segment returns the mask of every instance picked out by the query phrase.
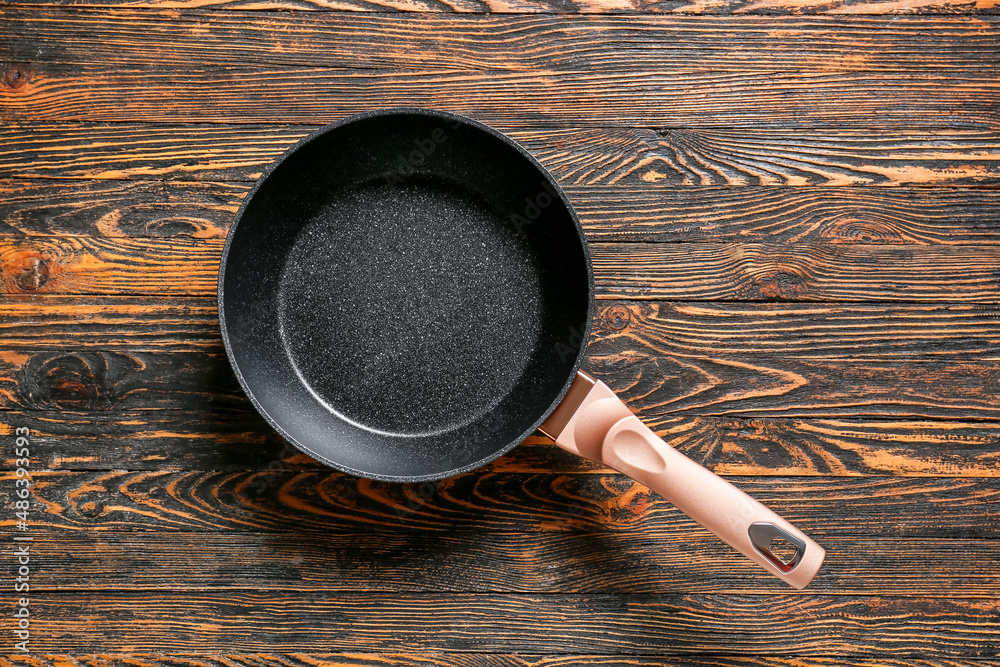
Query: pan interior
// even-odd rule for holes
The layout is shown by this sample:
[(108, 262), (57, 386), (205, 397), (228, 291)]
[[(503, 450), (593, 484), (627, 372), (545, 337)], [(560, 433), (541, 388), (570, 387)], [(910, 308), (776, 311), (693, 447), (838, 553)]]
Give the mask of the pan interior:
[(284, 264), (279, 289), (280, 334), (293, 365), (318, 401), (361, 428), (391, 435), (425, 436), (457, 429), (495, 408), (519, 381), (539, 340), (542, 307), (537, 263), (523, 236), (516, 234), (504, 212), (458, 182), (425, 176), (397, 184), (380, 179), (333, 192), (297, 234)]
[(578, 366), (592, 308), (590, 265), (577, 220), (543, 170), (522, 150), (492, 130), (457, 117), (420, 109), (362, 115), (317, 133), (284, 156), (255, 187), (238, 216), (224, 252), (220, 282), (220, 320), (228, 352), (242, 384), (262, 414), (293, 444), (325, 463), (361, 476), (402, 481), (446, 477), (495, 458), (528, 436), (555, 405)]

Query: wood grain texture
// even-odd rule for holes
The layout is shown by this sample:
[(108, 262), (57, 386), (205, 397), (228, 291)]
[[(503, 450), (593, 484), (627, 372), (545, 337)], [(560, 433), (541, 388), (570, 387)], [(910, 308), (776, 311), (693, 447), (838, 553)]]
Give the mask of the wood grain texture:
[[(996, 419), (1000, 414), (996, 400), (1000, 359), (963, 359), (960, 354), (908, 359), (908, 355), (856, 356), (849, 351), (835, 356), (791, 356), (779, 347), (752, 353), (736, 349), (709, 354), (696, 354), (661, 345), (654, 330), (645, 338), (629, 334), (601, 336), (591, 341), (584, 368), (610, 384), (631, 406), (655, 426), (667, 426), (661, 420), (681, 415), (710, 415), (808, 417), (886, 417), (918, 421), (925, 418), (964, 419)], [(246, 405), (223, 352), (173, 352), (90, 349), (86, 351), (24, 350), (0, 352), (0, 407), (7, 409), (46, 410), (217, 409)]]
[(102, 180), (85, 180), (81, 181), (5, 179), (0, 181), (0, 236), (60, 236), (155, 237), (188, 236), (195, 238), (224, 238), (249, 185), (244, 183), (183, 182)]
[[(753, 243), (629, 244), (590, 243), (598, 299), (620, 298), (701, 301), (875, 302), (887, 301), (955, 303), (995, 303), (1000, 301), (1000, 246), (967, 245), (942, 247), (913, 245), (850, 244), (821, 242), (796, 244)], [(215, 293), (223, 239), (102, 237), (0, 238), (0, 293), (17, 294), (206, 296)]]
[(620, 596), (616, 595), (522, 595), (516, 597), (482, 593), (340, 595), (323, 592), (102, 592), (51, 592), (36, 602), (38, 651), (92, 651), (94, 646), (120, 646), (125, 651), (293, 651), (304, 645), (315, 651), (425, 650), (486, 652), (491, 651), (570, 653), (582, 652), (651, 655), (715, 654), (723, 650), (740, 655), (788, 655), (826, 653), (865, 657), (874, 651), (873, 634), (894, 645), (894, 655), (916, 657), (995, 656), (995, 606), (991, 601), (899, 598), (777, 595), (762, 597), (733, 594)]
[(736, 359), (777, 355), (791, 360), (824, 359), (871, 359), (876, 362), (893, 359), (995, 359), (1000, 341), (1000, 308), (991, 305), (829, 304), (672, 303), (668, 302), (619, 301), (601, 303), (594, 324), (593, 345), (620, 345), (622, 350), (654, 348), (664, 356), (704, 357)]
[(594, 345), (585, 367), (591, 374), (606, 381), (631, 406), (641, 395), (647, 421), (658, 428), (662, 417), (677, 414), (798, 417), (873, 417), (970, 419), (975, 418), (995, 419), (1000, 413), (995, 397), (1000, 367), (996, 362), (976, 363), (949, 360), (914, 362), (853, 359), (848, 355), (839, 359), (785, 361), (779, 358), (695, 359), (665, 355), (649, 349), (604, 350)]
[[(549, 134), (549, 142), (537, 141), (536, 155), (567, 183), (585, 185), (613, 184), (685, 186), (692, 185), (825, 185), (836, 186), (859, 185), (895, 186), (912, 184), (933, 185), (992, 185), (996, 180), (999, 151), (993, 150), (991, 133), (950, 130), (899, 131), (899, 123), (894, 130), (876, 133), (837, 129), (804, 132), (773, 129), (701, 129), (673, 128), (617, 130), (608, 140), (595, 135), (574, 137), (568, 146), (580, 148), (566, 156), (566, 132)], [(611, 155), (594, 152), (606, 144), (622, 147)]]
[(71, 352), (1, 352), (0, 360), (0, 406), (39, 409), (98, 411), (117, 409), (161, 409), (194, 408), (207, 410), (246, 406), (246, 400), (223, 353), (185, 353), (161, 354), (146, 352), (109, 352), (94, 350), (79, 350)]
[(628, 0), (305, 0), (3, 0), (0, 6), (47, 7), (119, 7), (167, 10), (202, 8), (217, 10), (265, 11), (284, 10), (308, 11), (504, 13), (515, 14), (677, 14), (738, 15), (743, 14), (788, 15), (828, 14), (861, 16), (868, 15), (900, 15), (917, 14), (936, 15), (997, 14), (997, 0)]
[[(656, 187), (624, 185), (570, 186), (565, 189), (592, 241), (629, 242), (712, 242), (853, 243), (906, 245), (1000, 245), (1000, 220), (994, 211), (1000, 206), (999, 189), (922, 187), (865, 188), (859, 187)], [(249, 185), (239, 182), (0, 179), (0, 236), (171, 237), (224, 238)]]
[[(145, 409), (125, 411), (0, 411), (0, 434), (13, 437), (15, 427), (27, 427), (30, 431), (33, 461), (38, 468), (74, 470), (250, 470), (261, 471), (284, 470), (324, 470), (324, 466), (288, 445), (248, 403), (228, 409), (172, 410)], [(973, 440), (989, 437), (990, 428), (978, 430), (970, 423), (965, 431), (965, 444), (971, 448)], [(0, 467), (11, 468), (16, 463), (12, 453), (0, 462)]]
[[(772, 128), (722, 129), (678, 129), (668, 117), (656, 119), (654, 127), (591, 127), (559, 121), (546, 128), (520, 127), (509, 118), (496, 124), (535, 155), (564, 186), (635, 186), (659, 197), (674, 191), (671, 186), (811, 185), (816, 186), (990, 186), (1000, 184), (1000, 136), (997, 132), (948, 129), (906, 130), (896, 127), (880, 131), (845, 129), (807, 129), (791, 131)], [(317, 126), (281, 123), (276, 126), (217, 124), (60, 123), (22, 122), (0, 125), (0, 146), (14, 146), (11, 150), (0, 149), (0, 177), (82, 179), (252, 181), (283, 152)], [(18, 182), (3, 182), (6, 196), (17, 196)]]
[(771, 187), (763, 188), (717, 187), (694, 188), (668, 187), (657, 189), (629, 185), (625, 186), (568, 186), (567, 192), (584, 225), (588, 238), (597, 241), (634, 242), (690, 242), (851, 243), (908, 245), (993, 245), (1000, 242), (1000, 220), (995, 212), (1000, 205), (1000, 189), (983, 189), (919, 187)]
[[(760, 575), (754, 563), (737, 558), (730, 548), (706, 534), (683, 544), (635, 530), (604, 533), (499, 533), (486, 526), (476, 531), (456, 531), (443, 535), (429, 532), (393, 531), (387, 526), (380, 530), (346, 534), (285, 533), (280, 536), (246, 532), (208, 533), (114, 532), (44, 534), (37, 547), (45, 562), (44, 575), (31, 590), (44, 597), (49, 591), (223, 591), (227, 590), (349, 592), (480, 592), (503, 593), (703, 594), (718, 591), (764, 594), (790, 593), (782, 583)], [(1000, 592), (1000, 578), (994, 564), (1000, 556), (1000, 540), (841, 537), (829, 535), (822, 542), (828, 554), (821, 576), (810, 586), (809, 593), (995, 599)], [(948, 568), (942, 566), (961, 552), (964, 568)]]
[(760, 71), (736, 72), (642, 69), (602, 72), (569, 72), (549, 69), (521, 72), (465, 70), (360, 70), (326, 68), (190, 67), (178, 78), (175, 68), (150, 65), (139, 67), (91, 66), (33, 63), (19, 64), (3, 78), (15, 84), (0, 86), (0, 118), (6, 122), (48, 121), (252, 123), (327, 123), (359, 111), (396, 106), (423, 106), (469, 114), (483, 121), (513, 126), (573, 123), (616, 126), (826, 128), (852, 125), (873, 128), (914, 128), (990, 130), (1000, 129), (1000, 113), (996, 104), (1000, 83), (992, 74), (945, 70), (931, 72), (864, 72), (832, 73)]
[(811, 244), (636, 244), (618, 245), (591, 243), (595, 285), (599, 298), (767, 301), (827, 301), (996, 302), (1000, 288), (1000, 252), (990, 246), (953, 246), (945, 248), (918, 246), (854, 245), (821, 243)]
[[(622, 347), (654, 348), (676, 356), (738, 359), (742, 356), (781, 355), (788, 359), (871, 358), (875, 360), (996, 359), (1000, 336), (1000, 306), (993, 304), (847, 304), (721, 303), (603, 300), (595, 311), (591, 345), (613, 344)], [(222, 352), (215, 296), (187, 297), (103, 297), (11, 295), (0, 304), (0, 329), (7, 350), (78, 351), (82, 348), (126, 352), (149, 351)]]
[[(914, 421), (929, 418), (956, 420), (997, 418), (1000, 362), (995, 353), (998, 315), (995, 307), (959, 306), (853, 306), (717, 304), (651, 304), (612, 302), (600, 310), (584, 368), (607, 382), (656, 428), (667, 428), (667, 420), (682, 415), (893, 418)], [(0, 406), (7, 409), (91, 411), (165, 408), (210, 410), (246, 406), (220, 345), (210, 302), (203, 300), (171, 307), (117, 300), (91, 302), (87, 311), (93, 324), (81, 328), (66, 311), (67, 301), (41, 301), (38, 321), (31, 320), (34, 300), (11, 300), (0, 320), (0, 330), (37, 344), (0, 352)], [(175, 343), (161, 341), (175, 335)]]
[[(829, 476), (890, 475), (904, 477), (1000, 477), (997, 449), (1000, 444), (1000, 425), (994, 422), (863, 419), (804, 419), (703, 417), (683, 416), (657, 419), (657, 433), (682, 452), (720, 475), (785, 476)], [(249, 405), (225, 410), (151, 410), (75, 412), (55, 411), (5, 411), (0, 414), (0, 434), (11, 436), (16, 426), (30, 429), (33, 459), (38, 467), (56, 470), (133, 470), (306, 471), (325, 470), (322, 465), (287, 445)], [(510, 453), (481, 468), (481, 472), (549, 473), (614, 472), (553, 446), (546, 437), (532, 436)], [(16, 468), (12, 451), (0, 458), (0, 468)]]
[[(195, 181), (201, 183), (212, 181), (255, 181), (266, 167), (296, 142), (319, 126), (286, 124), (272, 126), (260, 125), (149, 124), (47, 123), (4, 123), (0, 131), (0, 175), (7, 177), (69, 178)], [(5, 187), (17, 188), (18, 182), (4, 181)], [(15, 190), (4, 190), (10, 196)]]
[(1, 11), (0, 19), (7, 31), (4, 47), (13, 62), (112, 63), (123, 65), (152, 62), (183, 67), (211, 65), (258, 65), (377, 69), (426, 68), (527, 71), (543, 69), (586, 71), (616, 71), (637, 69), (690, 69), (694, 63), (703, 70), (745, 72), (749, 65), (762, 70), (867, 71), (966, 70), (971, 73), (1000, 72), (1000, 58), (996, 50), (1000, 27), (994, 17), (793, 18), (761, 17), (600, 16), (463, 14), (263, 13), (190, 11), (159, 13), (130, 9), (112, 10), (23, 9), (15, 6)]
[(0, 335), (4, 335), (7, 350), (39, 350), (75, 352), (85, 349), (131, 352), (149, 350), (224, 352), (219, 328), (217, 300), (214, 296), (160, 298), (156, 297), (71, 297), (19, 295), (6, 298), (0, 305)]
[[(483, 529), (517, 532), (581, 532), (587, 534), (637, 530), (671, 542), (710, 538), (710, 534), (665, 500), (621, 474), (581, 473), (574, 474), (468, 473), (436, 483), (402, 484), (362, 479), (328, 470), (200, 471), (37, 471), (32, 472), (32, 526), (40, 535), (59, 531), (275, 532), (378, 532), (380, 527), (437, 532)], [(732, 482), (821, 543), (824, 536), (990, 539), (1000, 538), (1000, 519), (992, 508), (1000, 499), (1000, 481), (992, 478), (807, 477), (731, 477)], [(13, 505), (13, 471), (0, 473), (0, 499)], [(0, 519), (1, 526), (13, 527), (14, 515)]]
[(215, 291), (222, 248), (222, 239), (211, 239), (209, 243), (200, 239), (180, 237), (164, 240), (149, 238), (69, 238), (34, 239), (29, 243), (0, 240), (0, 259), (3, 263), (0, 275), (0, 294), (44, 294), (48, 293), (113, 294), (207, 295)]
[(856, 667), (983, 667), (990, 664), (992, 658), (958, 657), (907, 658), (903, 657), (872, 658), (808, 656), (785, 657), (720, 655), (649, 656), (633, 655), (623, 656), (584, 654), (555, 654), (439, 652), (423, 650), (413, 653), (394, 651), (375, 653), (356, 652), (346, 653), (239, 653), (227, 652), (223, 654), (191, 653), (172, 654), (152, 653), (57, 654), (33, 655), (26, 659), (23, 655), (0, 655), (0, 664), (6, 667), (29, 664), (38, 667)]

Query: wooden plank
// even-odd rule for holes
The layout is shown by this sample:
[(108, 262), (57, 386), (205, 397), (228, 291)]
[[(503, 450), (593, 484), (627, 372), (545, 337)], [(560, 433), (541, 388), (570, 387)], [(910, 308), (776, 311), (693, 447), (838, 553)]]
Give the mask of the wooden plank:
[[(586, 364), (589, 371), (613, 384), (642, 416), (664, 428), (678, 414), (742, 414), (944, 417), (953, 419), (996, 418), (997, 345), (1000, 334), (1000, 311), (993, 305), (712, 304), (611, 301), (598, 306)], [(221, 347), (213, 297), (190, 299), (21, 297), (8, 299), (0, 308), (0, 330), (7, 341), (0, 376), (0, 404), (3, 408), (77, 410), (180, 408), (243, 405)], [(824, 462), (807, 456), (822, 471)]]
[[(871, 188), (855, 187), (657, 187), (624, 185), (570, 186), (565, 189), (592, 241), (637, 242), (713, 242), (852, 243), (910, 245), (1000, 245), (1000, 189), (916, 187)], [(9, 179), (0, 181), (0, 236), (67, 236), (224, 238), (249, 185), (239, 182)]]
[(996, 71), (1000, 62), (995, 46), (1000, 34), (994, 17), (793, 18), (738, 16), (727, 17), (514, 15), (476, 14), (267, 13), (183, 11), (153, 14), (140, 10), (45, 9), (13, 7), (0, 11), (10, 62), (153, 64), (186, 67), (212, 65), (257, 65), (377, 69), (567, 70), (688, 69), (695, 63), (703, 70), (745, 72), (749, 66), (770, 70), (853, 71), (900, 71), (963, 70), (973, 73)]
[[(953, 246), (949, 247), (857, 245), (820, 243), (789, 246), (774, 244), (667, 244), (629, 245), (593, 243), (591, 247), (598, 297), (683, 300), (830, 301), (994, 302), (998, 299), (996, 270), (998, 252), (995, 246)], [(90, 238), (72, 237), (0, 240), (0, 255), (4, 260), (0, 289), (5, 294), (206, 295), (215, 291), (222, 239)]]
[(659, 592), (641, 596), (597, 595), (503, 595), (484, 593), (336, 595), (323, 592), (166, 592), (59, 592), (32, 599), (32, 652), (116, 650), (134, 652), (295, 651), (306, 645), (313, 651), (435, 650), (453, 652), (581, 652), (653, 655), (715, 654), (724, 646), (728, 653), (751, 655), (833, 655), (870, 656), (875, 647), (892, 643), (894, 656), (931, 657), (996, 656), (995, 606), (988, 601), (877, 597), (773, 595), (765, 598), (733, 594), (679, 596)]
[(0, 258), (3, 262), (0, 278), (0, 293), (9, 294), (115, 294), (208, 295), (217, 289), (218, 268), (222, 249), (222, 240), (179, 237), (166, 240), (153, 238), (69, 238), (32, 239), (29, 243), (0, 240)]
[(611, 345), (607, 351), (595, 345), (590, 351), (586, 367), (594, 376), (603, 379), (630, 405), (643, 396), (645, 421), (659, 428), (661, 416), (671, 417), (677, 414), (798, 417), (849, 417), (944, 418), (955, 419), (980, 418), (995, 419), (1000, 413), (995, 394), (1000, 380), (1000, 365), (995, 362), (972, 363), (959, 360), (943, 360), (911, 363), (845, 356), (838, 359), (784, 361), (776, 357), (733, 359), (689, 358), (665, 355), (653, 349), (617, 348)]
[(852, 243), (906, 245), (994, 245), (1000, 238), (1000, 189), (828, 187), (671, 187), (658, 189), (636, 186), (571, 186), (566, 190), (584, 225), (588, 237), (594, 241), (671, 242), (707, 241), (711, 242)]
[[(269, 652), (265, 653), (185, 654), (146, 653), (125, 655), (117, 653), (95, 654), (34, 654), (30, 662), (38, 667), (64, 667), (69, 664), (84, 667), (389, 667), (987, 667), (993, 659), (972, 657), (912, 658), (898, 657), (872, 658), (809, 656), (786, 657), (717, 655), (651, 656), (630, 655), (626, 656), (584, 654), (529, 654), (436, 652), (423, 650), (413, 653), (394, 651), (375, 653), (360, 652), (342, 653), (321, 653), (297, 651), (293, 654)], [(0, 665), (11, 667), (22, 664), (23, 656), (0, 655)]]
[(703, 301), (727, 300), (752, 301), (840, 301), (859, 302), (882, 301), (939, 302), (995, 302), (1000, 294), (1000, 281), (996, 267), (1000, 265), (1000, 255), (994, 247), (972, 246), (939, 247), (830, 244), (611, 244), (595, 243), (590, 245), (597, 298), (669, 299)]
[[(863, 419), (809, 419), (698, 417), (657, 417), (655, 425), (658, 434), (683, 453), (720, 475), (817, 476), (893, 475), (904, 477), (946, 476), (1000, 478), (997, 449), (1000, 438), (1000, 424), (994, 422)], [(52, 470), (216, 470), (225, 471), (324, 470), (324, 466), (287, 445), (249, 406), (227, 410), (148, 410), (85, 412), (7, 411), (0, 413), (0, 434), (13, 436), (16, 427), (29, 428), (34, 465)], [(481, 468), (481, 472), (549, 473), (614, 472), (552, 445), (548, 438), (534, 435), (510, 453)], [(14, 451), (6, 451), (0, 461), (0, 468), (16, 468)]]
[(218, 10), (262, 11), (286, 10), (309, 11), (408, 12), (506, 13), (519, 14), (552, 13), (585, 14), (653, 14), (658, 13), (708, 15), (735, 15), (750, 14), (777, 15), (845, 14), (852, 15), (904, 15), (915, 14), (934, 15), (997, 14), (997, 0), (961, 0), (955, 3), (948, 0), (377, 0), (247, 0), (4, 0), (0, 6), (43, 7), (119, 7), (172, 10), (196, 7)]
[[(840, 320), (846, 334), (824, 339), (823, 313), (813, 311), (822, 321), (810, 326), (813, 348), (795, 341), (794, 328), (800, 320), (808, 321), (809, 309), (781, 321), (781, 311), (753, 313), (730, 326), (759, 322), (739, 339), (727, 337), (732, 329), (723, 327), (719, 341), (705, 338), (681, 321), (676, 342), (671, 315), (688, 311), (708, 320), (726, 318), (726, 309), (669, 306), (656, 311), (649, 324), (616, 331), (610, 322), (591, 339), (584, 368), (603, 379), (651, 423), (666, 428), (668, 419), (681, 415), (712, 415), (806, 417), (886, 417), (918, 421), (925, 417), (960, 420), (1000, 418), (996, 397), (1000, 381), (1000, 362), (988, 347), (996, 335), (993, 310), (977, 320), (977, 311), (942, 313), (943, 323), (953, 317), (956, 328), (941, 341), (922, 344), (918, 338), (930, 331), (909, 323), (904, 315), (890, 316), (883, 332), (858, 325), (858, 317), (843, 307), (827, 321)], [(246, 406), (225, 356), (216, 344), (215, 349), (176, 352), (122, 348), (11, 349), (0, 352), (0, 408), (27, 410), (213, 409)], [(892, 341), (894, 330), (902, 337), (909, 327), (912, 342)], [(613, 318), (633, 312), (623, 306), (607, 315)], [(746, 340), (756, 330), (761, 339), (756, 348)], [(206, 323), (204, 336), (216, 336)], [(168, 321), (166, 331), (179, 328)]]
[[(127, 123), (110, 125), (94, 123), (4, 123), (0, 130), (0, 177), (14, 177), (206, 181), (255, 181), (269, 164), (295, 143), (317, 127), (313, 125), (195, 125)], [(19, 182), (4, 181), (4, 193), (10, 196), (18, 192)]]
[(246, 407), (247, 402), (223, 353), (204, 353), (109, 352), (95, 350), (59, 352), (16, 352), (0, 351), (0, 406), (32, 409), (100, 411), (115, 409), (189, 409), (208, 410)]
[(523, 72), (452, 70), (351, 70), (324, 68), (190, 67), (180, 79), (174, 67), (83, 66), (35, 62), (5, 76), (14, 84), (0, 86), (0, 118), (6, 122), (61, 121), (226, 123), (326, 123), (360, 111), (393, 106), (424, 106), (475, 115), (480, 120), (512, 126), (573, 123), (620, 126), (823, 128), (851, 125), (873, 128), (915, 128), (993, 130), (1000, 128), (1000, 82), (992, 75), (945, 70), (923, 73), (866, 72), (836, 73), (753, 71), (735, 73), (645, 69), (602, 72), (568, 72), (548, 69)]
[[(283, 469), (259, 471), (32, 471), (32, 507), (29, 522), (38, 535), (67, 531), (266, 532), (366, 532), (381, 526), (438, 534), (467, 529), (524, 532), (580, 532), (590, 535), (624, 530), (644, 532), (672, 542), (708, 535), (704, 529), (645, 487), (620, 474), (486, 473), (475, 471), (436, 483), (402, 484), (361, 479), (330, 470), (296, 471)], [(774, 510), (822, 544), (823, 536), (991, 539), (1000, 538), (1000, 520), (993, 508), (1000, 499), (1000, 482), (994, 478), (813, 477), (752, 477), (731, 477), (733, 483)], [(14, 471), (0, 472), (0, 500), (14, 506)], [(11, 515), (0, 518), (0, 525), (13, 529), (16, 519)]]
[(772, 356), (800, 360), (844, 359), (868, 359), (877, 363), (892, 359), (995, 359), (1000, 337), (1000, 309), (989, 305), (923, 305), (909, 304), (853, 305), (714, 303), (685, 303), (630, 301), (602, 302), (594, 322), (594, 332), (590, 345), (617, 348), (625, 355), (629, 348), (656, 350), (663, 356), (726, 358), (735, 361), (741, 358)]
[[(622, 298), (697, 301), (881, 302), (996, 303), (1000, 298), (1000, 282), (996, 268), (1000, 263), (1000, 247), (972, 245), (940, 247), (916, 245), (862, 245), (823, 242), (805, 244), (624, 244), (590, 243), (598, 299)], [(166, 238), (0, 237), (0, 294), (44, 294), (206, 296), (215, 293), (223, 240), (182, 237)]]
[[(8, 123), (0, 125), (0, 177), (13, 177), (206, 181), (254, 181), (272, 161), (318, 126), (277, 123), (270, 125), (127, 123)], [(17, 188), (19, 183), (4, 181), (5, 188)], [(17, 190), (5, 189), (4, 193), (11, 197)]]
[[(748, 185), (896, 186), (913, 184), (934, 185), (991, 185), (997, 180), (1000, 151), (993, 150), (991, 133), (944, 130), (893, 130), (873, 132), (839, 129), (807, 131), (729, 129), (702, 129), (696, 126), (710, 124), (693, 121), (694, 128), (630, 129), (629, 134), (619, 131), (608, 139), (596, 136), (565, 137), (565, 133), (549, 133), (537, 140), (536, 154), (564, 183), (586, 185)], [(900, 99), (900, 90), (882, 91), (883, 99)], [(619, 146), (618, 151), (608, 156), (605, 145)], [(575, 151), (567, 155), (566, 138)]]
[(67, 236), (154, 237), (187, 236), (198, 238), (224, 238), (240, 204), (250, 187), (245, 183), (185, 182), (102, 180), (2, 179), (0, 183), (0, 236)]
[[(810, 414), (821, 405), (827, 414), (835, 414), (850, 405), (850, 414), (880, 416), (921, 412), (928, 401), (956, 417), (961, 413), (944, 407), (953, 400), (974, 402), (984, 407), (994, 403), (998, 380), (991, 370), (973, 370), (961, 356), (936, 358), (935, 350), (945, 353), (950, 344), (925, 346), (923, 360), (918, 361), (904, 341), (910, 336), (922, 336), (899, 320), (899, 337), (887, 330), (884, 337), (867, 338), (872, 322), (881, 317), (870, 312), (862, 321), (841, 320), (844, 330), (853, 332), (842, 349), (796, 349), (804, 340), (821, 341), (838, 315), (803, 309), (784, 322), (780, 310), (769, 311), (775, 320), (758, 310), (751, 318), (741, 305), (701, 304), (662, 304), (634, 305), (616, 304), (603, 311), (588, 348), (588, 368), (598, 377), (603, 378), (650, 422), (657, 423), (658, 416), (690, 411), (700, 414), (762, 414), (794, 416)], [(787, 329), (790, 343), (766, 351), (775, 340), (772, 334)], [(985, 343), (984, 353), (993, 359), (992, 343)], [(727, 331), (715, 342), (710, 331)], [(732, 315), (733, 328), (723, 320)], [(980, 415), (995, 414), (987, 407)], [(986, 330), (996, 331), (983, 320)]]
[[(516, 126), (509, 118), (495, 124), (535, 155), (565, 186), (634, 186), (659, 198), (667, 186), (811, 185), (816, 186), (971, 186), (1000, 184), (1000, 135), (993, 131), (888, 128), (876, 132), (854, 129), (693, 129), (670, 127), (674, 122), (660, 117), (654, 127), (589, 127), (562, 122), (544, 128)], [(253, 181), (277, 157), (316, 126), (279, 123), (272, 126), (219, 124), (161, 124), (120, 123), (22, 122), (0, 125), (0, 177), (37, 178), (229, 181)], [(22, 183), (1, 181), (5, 198), (19, 196)], [(223, 191), (220, 200), (231, 205), (232, 198)]]
[[(0, 434), (13, 437), (17, 427), (28, 428), (33, 463), (38, 468), (76, 470), (111, 470), (120, 469), (143, 470), (322, 470), (326, 467), (288, 445), (248, 403), (231, 409), (167, 410), (150, 409), (127, 411), (110, 410), (82, 412), (28, 411), (0, 412)], [(11, 468), (16, 465), (13, 452), (5, 452), (1, 467)], [(990, 429), (983, 429), (977, 437), (985, 437)], [(977, 439), (972, 431), (965, 431), (969, 439)]]
[[(32, 593), (43, 597), (52, 590), (217, 591), (226, 590), (360, 592), (445, 592), (644, 594), (652, 591), (691, 594), (725, 591), (756, 594), (790, 592), (782, 582), (762, 575), (754, 563), (736, 557), (729, 547), (708, 535), (680, 546), (640, 531), (618, 531), (600, 535), (568, 533), (499, 533), (489, 530), (436, 534), (382, 529), (354, 534), (286, 534), (279, 540), (253, 533), (184, 533), (118, 532), (37, 534), (32, 547), (45, 564)], [(808, 593), (995, 599), (1000, 593), (1000, 576), (995, 565), (1000, 556), (999, 540), (901, 539), (860, 538), (830, 535), (822, 541), (828, 555), (819, 577), (811, 583)], [(962, 556), (962, 568), (940, 567), (959, 552)]]
[[(672, 356), (740, 359), (749, 356), (772, 356), (799, 359), (863, 357), (879, 361), (898, 359), (933, 359), (995, 360), (1000, 339), (1000, 306), (993, 304), (816, 304), (679, 302), (606, 300), (597, 305), (591, 344), (655, 348)], [(0, 330), (7, 350), (37, 350), (77, 352), (86, 347), (101, 351), (145, 351), (222, 352), (215, 296), (187, 297), (93, 297), (14, 294), (0, 303)]]
[(22, 295), (7, 297), (0, 305), (0, 334), (4, 337), (6, 350), (43, 350), (75, 353), (89, 349), (130, 352), (150, 350), (223, 352), (216, 298), (208, 296), (194, 297), (121, 297), (39, 296)]

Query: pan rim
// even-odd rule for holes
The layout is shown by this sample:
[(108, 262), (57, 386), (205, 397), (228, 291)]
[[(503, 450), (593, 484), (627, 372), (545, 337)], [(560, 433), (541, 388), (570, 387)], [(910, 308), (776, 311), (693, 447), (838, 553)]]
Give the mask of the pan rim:
[[(509, 452), (537, 430), (563, 400), (579, 370), (585, 355), (591, 332), (595, 309), (595, 294), (593, 268), (589, 247), (581, 222), (567, 195), (551, 173), (526, 149), (507, 135), (481, 122), (460, 114), (422, 107), (398, 106), (371, 110), (351, 115), (317, 129), (302, 138), (286, 150), (265, 169), (244, 198), (234, 218), (224, 244), (220, 261), (217, 285), (217, 301), (219, 325), (228, 361), (243, 391), (255, 409), (282, 438), (299, 450), (333, 469), (362, 478), (403, 483), (436, 481), (459, 475), (479, 468)], [(272, 173), (301, 148), (327, 133), (357, 122), (380, 117), (413, 115), (431, 116), (467, 125), (492, 136), (512, 148), (528, 162), (558, 197), (574, 224), (587, 269), (588, 306), (580, 343), (571, 370), (556, 397), (529, 428), (508, 443), (476, 461), (441, 472), (421, 475), (389, 475), (359, 470), (344, 465), (316, 452), (293, 437), (262, 406), (240, 369), (230, 341), (225, 314), (225, 274), (231, 246), (245, 212), (256, 194)]]

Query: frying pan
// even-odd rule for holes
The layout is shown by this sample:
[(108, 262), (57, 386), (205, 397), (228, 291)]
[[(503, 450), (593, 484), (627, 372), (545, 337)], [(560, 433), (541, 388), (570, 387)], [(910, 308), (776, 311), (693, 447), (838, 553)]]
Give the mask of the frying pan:
[(220, 266), (218, 300), (222, 337), (237, 378), (257, 410), (289, 443), (335, 469), (371, 479), (405, 482), (441, 479), (474, 469), (504, 454), (538, 429), (565, 449), (616, 469), (654, 490), (767, 571), (799, 589), (808, 584), (823, 563), (824, 550), (776, 514), (657, 438), (606, 385), (579, 371), (593, 315), (594, 287), (588, 246), (576, 214), (557, 182), (530, 154), (511, 139), (480, 123), (451, 113), (417, 108), (399, 108), (358, 114), (318, 130), (297, 143), (266, 170), (246, 198), (227, 237)]

